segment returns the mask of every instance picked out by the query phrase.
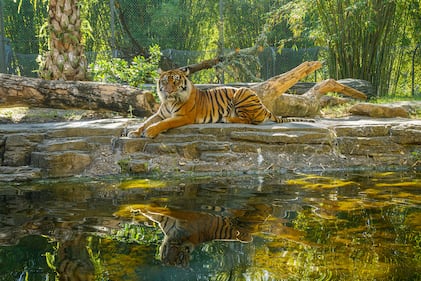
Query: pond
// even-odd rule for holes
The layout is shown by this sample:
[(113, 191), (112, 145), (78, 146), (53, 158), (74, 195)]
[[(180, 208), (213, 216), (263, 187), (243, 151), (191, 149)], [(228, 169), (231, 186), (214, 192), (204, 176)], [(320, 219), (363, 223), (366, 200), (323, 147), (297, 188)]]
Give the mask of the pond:
[(287, 173), (275, 175), (247, 175), (239, 177), (205, 177), (166, 179), (148, 178), (51, 180), (26, 183), (0, 184), (0, 280), (265, 280), (421, 280), (421, 172), (378, 172), (364, 173), (350, 172), (333, 174), (309, 174)]

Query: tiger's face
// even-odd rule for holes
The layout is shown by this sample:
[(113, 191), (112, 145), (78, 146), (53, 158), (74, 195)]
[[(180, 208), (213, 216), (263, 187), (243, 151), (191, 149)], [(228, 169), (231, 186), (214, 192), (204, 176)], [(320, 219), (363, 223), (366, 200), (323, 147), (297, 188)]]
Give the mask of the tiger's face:
[(185, 102), (189, 98), (192, 87), (192, 85), (187, 76), (189, 71), (186, 69), (176, 69), (167, 71), (161, 73), (158, 82), (158, 94), (160, 98), (161, 102), (177, 102), (181, 103)]
[(185, 268), (189, 265), (190, 257), (191, 252), (194, 250), (194, 246), (191, 242), (187, 241), (181, 241), (177, 239), (172, 239), (166, 236), (163, 241), (160, 248), (160, 258), (162, 262), (166, 265), (176, 266)]

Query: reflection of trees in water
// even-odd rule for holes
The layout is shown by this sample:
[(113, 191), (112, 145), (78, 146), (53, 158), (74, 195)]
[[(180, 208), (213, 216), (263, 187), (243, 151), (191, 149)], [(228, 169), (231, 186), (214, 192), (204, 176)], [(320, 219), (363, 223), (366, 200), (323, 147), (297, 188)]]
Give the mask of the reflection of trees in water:
[(349, 198), (345, 196), (341, 198), (334, 198), (325, 190), (320, 189), (319, 192), (327, 194), (318, 198), (308, 198), (309, 206), (298, 212), (297, 217), (293, 220), (294, 228), (303, 232), (303, 244), (292, 244), (288, 241), (278, 241), (277, 248), (284, 248), (282, 257), (273, 252), (267, 255), (263, 254), (260, 260), (267, 260), (276, 259), (289, 265), (290, 271), (272, 264), (274, 272), (279, 272), (280, 276), (295, 276), (297, 280), (331, 277), (335, 279), (354, 280), (414, 280), (421, 278), (419, 274), (421, 257), (421, 249), (420, 244), (421, 232), (414, 229), (407, 220), (412, 212), (420, 212), (415, 208), (398, 204), (392, 200), (384, 200), (383, 195), (376, 196), (369, 198)]

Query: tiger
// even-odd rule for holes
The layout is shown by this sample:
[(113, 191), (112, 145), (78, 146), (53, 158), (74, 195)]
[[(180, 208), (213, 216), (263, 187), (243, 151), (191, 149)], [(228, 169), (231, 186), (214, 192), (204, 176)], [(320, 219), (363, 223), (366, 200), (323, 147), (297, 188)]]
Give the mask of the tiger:
[(88, 252), (88, 236), (78, 233), (73, 237), (69, 237), (58, 244), (57, 256), (56, 259), (55, 270), (58, 275), (58, 280), (63, 281), (71, 280), (72, 281), (95, 281), (95, 267)]
[(152, 221), (156, 222), (164, 234), (164, 238), (159, 249), (159, 254), (161, 262), (165, 265), (187, 268), (189, 264), (191, 254), (197, 245), (206, 242), (215, 240), (230, 241), (239, 241), (244, 243), (248, 243), (252, 241), (252, 237), (250, 233), (238, 225), (235, 220), (226, 216), (222, 216), (199, 212), (197, 213), (181, 211), (173, 212), (165, 212), (141, 211), (141, 214)]
[(159, 227), (163, 233), (164, 237), (159, 248), (159, 258), (164, 265), (187, 268), (189, 264), (191, 254), (198, 245), (206, 242), (215, 240), (230, 241), (235, 241), (243, 243), (248, 243), (253, 241), (252, 233), (256, 232), (256, 228), (270, 217), (273, 211), (272, 206), (258, 203), (249, 205), (247, 209), (228, 209), (218, 206), (201, 206), (201, 209), (207, 211), (198, 211), (171, 209), (164, 207), (140, 204), (130, 205), (115, 214), (117, 216), (127, 217), (129, 211), (132, 217), (137, 221), (142, 221), (146, 218), (158, 224)]
[(291, 122), (306, 122), (304, 121), (314, 122), (314, 120), (302, 118), (284, 118), (276, 116), (270, 111), (265, 106), (255, 92), (248, 88), (219, 87), (207, 90), (200, 90), (189, 80), (188, 76), (190, 72), (188, 67), (161, 72), (157, 84), (157, 92), (161, 103), (157, 112), (151, 116), (137, 129), (128, 133), (128, 137), (144, 137), (153, 138), (161, 133), (171, 129), (190, 124), (217, 123), (234, 123), (253, 124), (257, 125), (267, 121), (273, 121), (278, 123)]

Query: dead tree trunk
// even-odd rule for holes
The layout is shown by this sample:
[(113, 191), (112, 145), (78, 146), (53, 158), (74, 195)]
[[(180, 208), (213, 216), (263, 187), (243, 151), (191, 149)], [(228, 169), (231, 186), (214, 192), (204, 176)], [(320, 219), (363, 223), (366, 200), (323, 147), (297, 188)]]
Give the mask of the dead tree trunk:
[(17, 76), (16, 75), (0, 74), (0, 107), (26, 106), (31, 107), (41, 107), (65, 109), (76, 109), (107, 110), (119, 112), (127, 114), (130, 110), (135, 116), (150, 116), (156, 109), (157, 104), (151, 92), (124, 85), (92, 82), (47, 80)]
[[(337, 92), (352, 98), (365, 100), (368, 97), (363, 93), (351, 87), (344, 85), (333, 79), (328, 79), (318, 83), (305, 93), (301, 95), (282, 94), (275, 97), (275, 93), (271, 105), (271, 111), (277, 115), (286, 116), (306, 117), (319, 115), (322, 107), (329, 103), (341, 103), (338, 98), (330, 98), (335, 101), (324, 99), (324, 95), (329, 92)], [(266, 102), (265, 105), (269, 106)]]
[(264, 104), (271, 110), (273, 110), (275, 104), (275, 100), (284, 93), (301, 79), (307, 76), (311, 73), (320, 68), (321, 68), (322, 64), (317, 61), (312, 62), (305, 62), (301, 64), (293, 69), (287, 72), (273, 77), (263, 82), (257, 84), (251, 87), (259, 96)]
[(316, 60), (311, 62), (305, 62), (293, 69), (285, 73), (271, 78), (263, 82), (257, 84), (251, 87), (259, 96), (264, 104), (276, 115), (287, 116), (314, 116), (319, 114), (323, 103), (321, 97), (328, 92), (338, 92), (350, 97), (364, 100), (368, 97), (363, 93), (350, 87), (342, 84), (332, 79), (325, 80), (316, 84), (312, 88), (302, 95), (297, 95), (285, 94), (285, 92), (300, 80), (321, 67), (321, 63)]
[(224, 60), (224, 58), (222, 57), (217, 57), (217, 58), (206, 60), (196, 64), (192, 64), (185, 67), (189, 69), (190, 74), (206, 69), (209, 69), (213, 67)]

